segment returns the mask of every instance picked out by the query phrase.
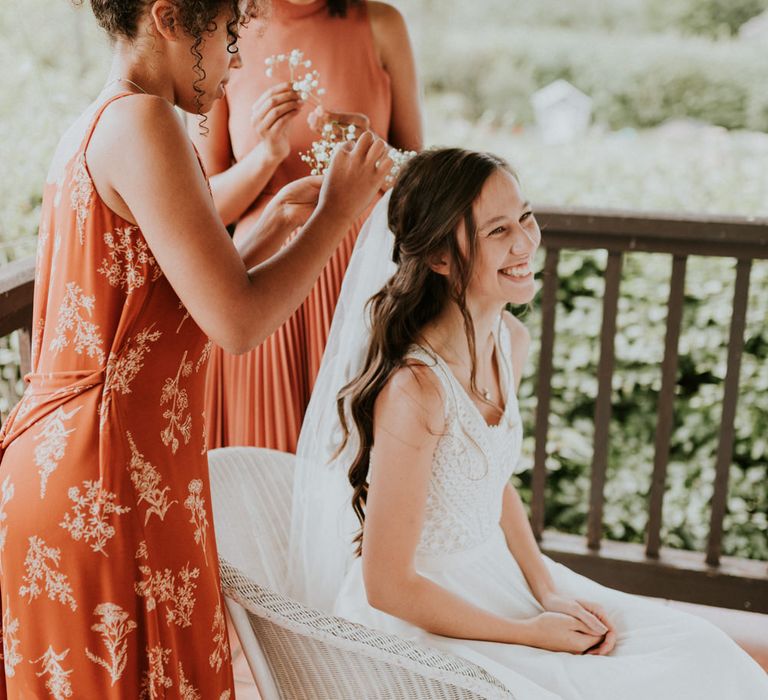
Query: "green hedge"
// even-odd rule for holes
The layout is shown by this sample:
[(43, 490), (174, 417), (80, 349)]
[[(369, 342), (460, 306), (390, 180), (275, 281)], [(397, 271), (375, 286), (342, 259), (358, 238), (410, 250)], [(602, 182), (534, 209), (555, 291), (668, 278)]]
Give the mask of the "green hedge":
[(529, 96), (537, 89), (559, 78), (568, 80), (593, 98), (595, 120), (612, 128), (657, 126), (671, 117), (689, 117), (731, 129), (768, 130), (768, 73), (765, 69), (765, 53), (753, 42), (719, 41), (663, 35), (641, 36), (529, 28), (501, 32), (489, 28), (481, 43), (464, 33), (426, 39), (421, 48), (421, 64), (426, 90), (432, 93), (450, 92), (464, 96), (466, 117), (476, 118), (488, 112), (506, 122), (529, 123), (533, 120)]
[[(733, 260), (690, 258), (687, 279), (671, 452), (665, 497), (663, 541), (673, 547), (702, 550), (706, 545), (721, 413), (734, 275)], [(671, 263), (669, 256), (634, 254), (625, 257), (618, 320), (604, 533), (613, 540), (644, 542), (655, 434)], [(564, 252), (559, 269), (561, 282), (558, 298), (552, 404), (548, 447), (547, 526), (582, 535), (586, 529), (600, 327), (605, 251), (584, 253)], [(756, 262), (752, 277), (745, 351), (743, 355), (735, 443), (725, 524), (724, 551), (728, 554), (768, 560), (768, 328), (768, 262)], [(521, 405), (526, 422), (527, 467), (532, 456), (538, 350), (534, 347), (529, 370), (521, 388)], [(530, 498), (530, 470), (519, 475), (524, 496)], [(537, 309), (525, 320), (536, 336), (540, 324)]]

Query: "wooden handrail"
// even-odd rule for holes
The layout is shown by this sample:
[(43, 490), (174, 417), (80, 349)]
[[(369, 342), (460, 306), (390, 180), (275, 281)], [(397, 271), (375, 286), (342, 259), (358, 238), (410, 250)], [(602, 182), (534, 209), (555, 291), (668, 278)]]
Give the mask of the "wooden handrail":
[[(768, 258), (768, 219), (694, 217), (607, 211), (564, 210), (552, 208), (537, 213), (547, 254), (545, 265), (537, 414), (532, 503), (534, 532), (548, 553), (577, 570), (613, 586), (648, 595), (674, 595), (674, 586), (680, 587), (677, 597), (685, 600), (768, 612), (768, 570), (765, 563), (727, 558), (728, 565), (721, 564), (722, 530), (727, 501), (729, 468), (733, 457), (734, 428), (752, 260)], [(726, 257), (737, 261), (726, 376), (707, 553), (685, 553), (660, 547), (663, 499), (673, 422), (678, 350), (685, 285), (686, 262), (689, 255)], [(610, 543), (610, 555), (602, 549), (603, 510), (610, 420), (617, 305), (623, 254), (631, 252), (666, 253), (673, 255), (661, 391), (659, 395), (654, 463), (649, 502), (645, 552), (636, 545)], [(608, 251), (600, 347), (590, 499), (586, 538), (555, 536), (543, 531), (543, 503), (545, 482), (555, 311), (552, 307), (556, 293), (558, 255), (562, 249), (604, 249)], [(640, 589), (629, 578), (638, 579), (638, 567), (644, 566)]]

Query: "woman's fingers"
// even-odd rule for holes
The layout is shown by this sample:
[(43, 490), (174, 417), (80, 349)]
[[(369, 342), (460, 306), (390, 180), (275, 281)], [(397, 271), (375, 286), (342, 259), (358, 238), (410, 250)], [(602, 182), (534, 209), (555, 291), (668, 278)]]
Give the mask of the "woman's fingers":
[(574, 611), (574, 615), (588, 627), (595, 634), (603, 635), (607, 633), (608, 627), (601, 622), (599, 618), (582, 605), (578, 605), (576, 610)]
[(302, 104), (300, 97), (295, 91), (289, 88), (270, 95), (265, 93), (252, 107), (251, 118), (252, 124), (257, 124), (263, 121), (266, 116), (272, 111), (285, 105), (289, 105), (298, 109)]
[(616, 635), (614, 631), (609, 631), (601, 643), (594, 648), (589, 650), (586, 654), (595, 655), (608, 655), (615, 647), (616, 639)]
[(294, 103), (284, 103), (270, 110), (262, 119), (260, 123), (262, 131), (271, 131), (276, 125), (282, 121), (289, 120), (297, 114), (301, 106)]
[(604, 634), (612, 628), (604, 609), (599, 604), (588, 601), (580, 601), (576, 601), (587, 617), (588, 624), (601, 634)]

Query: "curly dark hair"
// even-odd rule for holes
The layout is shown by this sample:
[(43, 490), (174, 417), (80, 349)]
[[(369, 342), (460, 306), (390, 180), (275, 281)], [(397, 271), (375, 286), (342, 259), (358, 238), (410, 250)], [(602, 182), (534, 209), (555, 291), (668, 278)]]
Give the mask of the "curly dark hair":
[[(231, 11), (231, 18), (227, 23), (227, 31), (230, 40), (228, 50), (232, 53), (236, 53), (239, 28), (245, 25), (251, 19), (265, 15), (269, 4), (267, 0), (249, 0), (244, 5), (238, 0), (174, 0), (179, 16), (183, 31), (195, 40), (190, 50), (196, 60), (194, 68), (197, 78), (193, 84), (198, 112), (202, 109), (201, 99), (204, 93), (199, 84), (207, 77), (202, 64), (201, 47), (205, 40), (205, 35), (216, 30), (216, 17), (228, 7)], [(120, 37), (130, 40), (137, 38), (139, 20), (151, 0), (89, 0), (92, 10), (99, 24), (113, 40)], [(72, 0), (75, 5), (82, 5), (84, 0)]]

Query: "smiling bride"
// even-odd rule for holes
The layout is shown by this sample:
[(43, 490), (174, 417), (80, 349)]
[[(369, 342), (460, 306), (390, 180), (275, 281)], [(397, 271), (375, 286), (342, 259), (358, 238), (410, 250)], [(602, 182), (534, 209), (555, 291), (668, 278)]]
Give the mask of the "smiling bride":
[(296, 598), (352, 620), (449, 651), (477, 663), (504, 682), (516, 698), (757, 700), (768, 696), (768, 676), (729, 637), (704, 620), (601, 586), (542, 555), (535, 540), (520, 497), (509, 482), (521, 455), (522, 429), (516, 394), (529, 346), (528, 331), (504, 306), (529, 303), (535, 294), (532, 263), (542, 235), (511, 167), (495, 156), (456, 149), (425, 151), (406, 164), (389, 198), (380, 202), (358, 242), (342, 292), (329, 343), (299, 443), (291, 538), (290, 585)]

